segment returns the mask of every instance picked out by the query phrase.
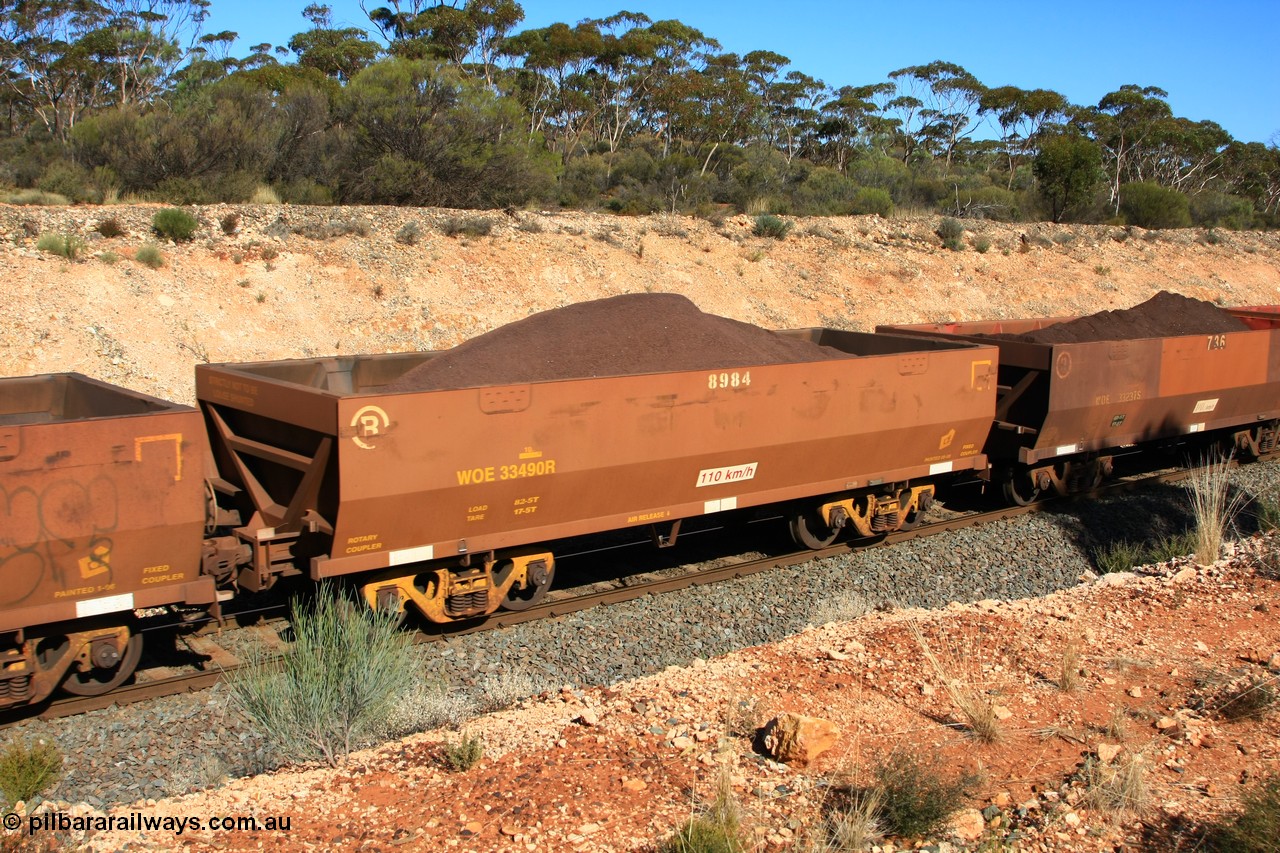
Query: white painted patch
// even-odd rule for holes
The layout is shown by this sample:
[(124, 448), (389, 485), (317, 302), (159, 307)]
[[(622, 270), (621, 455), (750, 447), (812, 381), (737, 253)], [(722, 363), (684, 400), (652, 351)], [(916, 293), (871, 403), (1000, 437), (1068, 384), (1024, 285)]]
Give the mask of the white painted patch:
[(1075, 453), (1078, 448), (1078, 444), (1072, 444), (1059, 446), (1056, 449), (1055, 455), (1065, 455)]
[(929, 471), (930, 475), (934, 475), (953, 471), (954, 465), (954, 461), (947, 461), (931, 464)]
[(134, 597), (132, 592), (118, 595), (80, 601), (76, 602), (76, 617), (81, 618), (134, 609)]
[(753, 479), (756, 472), (757, 463), (753, 462), (738, 465), (709, 469), (702, 469), (699, 473), (695, 485), (699, 487), (718, 485), (749, 480)]
[(1204, 432), (1206, 424), (1202, 422), (1202, 423), (1191, 424), (1188, 430), (1189, 433), (1195, 433)]
[(1203, 413), (1215, 411), (1220, 398), (1212, 398), (1214, 399), (1199, 400), (1196, 404), (1193, 410), (1193, 413)]
[(427, 561), (434, 558), (434, 546), (429, 545), (397, 550), (389, 552), (389, 566), (395, 566)]
[(736, 496), (713, 500), (704, 502), (704, 513), (709, 513), (732, 510), (737, 508), (737, 498)]

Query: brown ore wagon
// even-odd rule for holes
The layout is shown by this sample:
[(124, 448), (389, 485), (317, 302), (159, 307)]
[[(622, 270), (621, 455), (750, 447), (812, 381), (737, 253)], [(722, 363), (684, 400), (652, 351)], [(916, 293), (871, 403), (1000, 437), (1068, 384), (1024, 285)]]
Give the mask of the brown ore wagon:
[(999, 396), (995, 423), (985, 450), (992, 462), (992, 479), (1001, 481), (1010, 500), (1026, 504), (1045, 491), (1065, 493), (1093, 486), (1111, 469), (1111, 455), (1116, 449), (1154, 441), (1192, 441), (1253, 457), (1275, 449), (1280, 416), (1280, 306), (1222, 309), (1221, 313), (1238, 331), (1054, 343), (1034, 342), (1035, 334), (1080, 318), (1052, 318), (882, 326), (881, 331), (940, 339), (993, 343), (999, 347)]
[(208, 446), (201, 414), (191, 407), (176, 405), (72, 373), (0, 379), (0, 706), (39, 701), (61, 683), (69, 692), (91, 695), (107, 692), (132, 673), (142, 647), (134, 622), (134, 609), (173, 604), (209, 604), (216, 598), (213, 579), (200, 573), (206, 498), (204, 480)]
[(996, 347), (811, 328), (783, 334), (858, 356), (812, 361), (392, 393), (387, 386), (439, 353), (391, 354), (197, 366), (197, 396), (208, 420), (222, 501), (249, 520), (234, 533), (254, 554), (238, 577), (241, 588), (263, 589), (280, 576), (302, 572), (316, 579), (357, 573), (370, 605), (401, 610), (410, 605), (438, 623), (481, 616), (500, 608), (520, 609), (539, 599), (551, 583), (556, 561), (548, 543), (572, 536), (633, 527), (651, 527), (658, 541), (668, 541), (684, 518), (767, 504), (785, 504), (797, 539), (815, 548), (831, 541), (845, 525), (869, 536), (911, 524), (932, 499), (937, 477), (986, 466), (983, 448), (995, 405)]

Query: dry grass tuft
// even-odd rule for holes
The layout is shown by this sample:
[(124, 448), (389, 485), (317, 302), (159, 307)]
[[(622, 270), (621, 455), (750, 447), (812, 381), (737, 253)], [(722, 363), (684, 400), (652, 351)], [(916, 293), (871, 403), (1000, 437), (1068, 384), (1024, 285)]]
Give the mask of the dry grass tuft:
[(1094, 755), (1087, 759), (1081, 774), (1086, 790), (1085, 801), (1090, 808), (1115, 814), (1140, 812), (1149, 799), (1150, 791), (1146, 776), (1148, 768), (1147, 762), (1141, 753), (1122, 752), (1113, 762), (1104, 763)]
[(1058, 687), (1063, 692), (1070, 693), (1078, 689), (1080, 685), (1080, 664), (1081, 660), (1080, 647), (1078, 641), (1073, 640), (1068, 642), (1063, 651), (1058, 679)]
[(1196, 520), (1196, 543), (1195, 560), (1202, 565), (1210, 565), (1219, 558), (1226, 533), (1245, 503), (1245, 493), (1230, 488), (1229, 476), (1233, 461), (1231, 455), (1203, 458), (1200, 466), (1192, 470), (1189, 480), (1191, 507)]
[(962, 716), (965, 727), (982, 743), (995, 743), (1001, 739), (1002, 733), (993, 703), (974, 685), (954, 674), (958, 667), (956, 661), (951, 659), (945, 660), (934, 653), (918, 622), (914, 620), (908, 623), (911, 633), (936, 676), (943, 686), (952, 703)]

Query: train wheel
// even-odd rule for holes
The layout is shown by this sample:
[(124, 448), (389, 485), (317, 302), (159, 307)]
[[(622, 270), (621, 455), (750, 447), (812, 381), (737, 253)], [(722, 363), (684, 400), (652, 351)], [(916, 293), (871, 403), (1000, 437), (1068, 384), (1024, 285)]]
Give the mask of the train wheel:
[(789, 527), (792, 539), (799, 546), (815, 550), (819, 550), (830, 546), (837, 538), (839, 530), (827, 526), (817, 514), (811, 511), (801, 511), (789, 518)]
[(123, 653), (115, 664), (107, 667), (95, 666), (86, 671), (71, 671), (61, 686), (66, 692), (79, 696), (98, 696), (109, 692), (119, 686), (133, 674), (140, 660), (143, 644), (142, 635), (132, 632)]
[(1005, 480), (1003, 484), (1003, 489), (1005, 497), (1010, 503), (1019, 506), (1027, 506), (1035, 502), (1040, 494), (1040, 489), (1036, 488), (1028, 473), (1024, 472), (1013, 472), (1009, 479)]
[[(511, 611), (522, 611), (533, 607), (542, 601), (550, 587), (555, 573), (554, 562), (549, 567), (545, 561), (530, 564), (527, 571), (527, 585), (521, 589), (513, 585), (502, 601), (500, 608)], [(501, 586), (510, 572), (514, 568), (514, 564), (508, 561), (505, 566), (495, 574), (495, 584)]]

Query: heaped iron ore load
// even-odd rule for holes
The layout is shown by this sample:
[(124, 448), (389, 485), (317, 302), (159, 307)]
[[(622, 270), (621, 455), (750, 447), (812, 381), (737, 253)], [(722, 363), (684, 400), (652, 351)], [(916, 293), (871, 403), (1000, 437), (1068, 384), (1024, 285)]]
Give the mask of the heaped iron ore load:
[(409, 370), (389, 385), (387, 391), (421, 391), (623, 375), (731, 368), (747, 364), (779, 364), (847, 358), (854, 354), (775, 333), (750, 324), (702, 312), (687, 298), (678, 294), (642, 293), (591, 301), (542, 312), (471, 339)]
[(1111, 452), (1120, 447), (1223, 431), (1227, 449), (1253, 458), (1276, 447), (1276, 419), (1280, 417), (1280, 314), (1266, 309), (1221, 309), (1213, 304), (1162, 292), (1137, 307), (1076, 318), (1049, 318), (880, 327), (884, 330), (941, 339), (994, 342), (1000, 349), (999, 397), (994, 426), (985, 448), (1009, 497), (1022, 504), (1044, 491), (1068, 492), (1091, 486), (1111, 470)]
[[(915, 481), (949, 472), (986, 467), (981, 451), (994, 407), (996, 347), (819, 329), (777, 333), (703, 314), (679, 297), (638, 295), (547, 312), (444, 353), (414, 353), (197, 367), (197, 395), (207, 416), (221, 478), (238, 488), (245, 525), (236, 533), (255, 547), (256, 562), (242, 570), (241, 587), (258, 588), (299, 567), (315, 578), (378, 570), (384, 574), (365, 585), (368, 597), (400, 608), (409, 601), (431, 619), (446, 621), (521, 605), (544, 592), (554, 570), (554, 556), (538, 543), (617, 528), (661, 526), (668, 539), (682, 518), (778, 502), (797, 502), (792, 528), (802, 542), (830, 541), (842, 525), (877, 534), (910, 522), (933, 497), (933, 485)], [(483, 368), (465, 363), (469, 352)]]
[(41, 700), (61, 683), (72, 692), (88, 695), (107, 692), (131, 673), (141, 649), (135, 630), (134, 609), (177, 603), (208, 604), (216, 599), (213, 578), (200, 573), (205, 514), (205, 462), (208, 446), (200, 412), (74, 374), (0, 379), (0, 637), (11, 638), (0, 646), (0, 706)]

